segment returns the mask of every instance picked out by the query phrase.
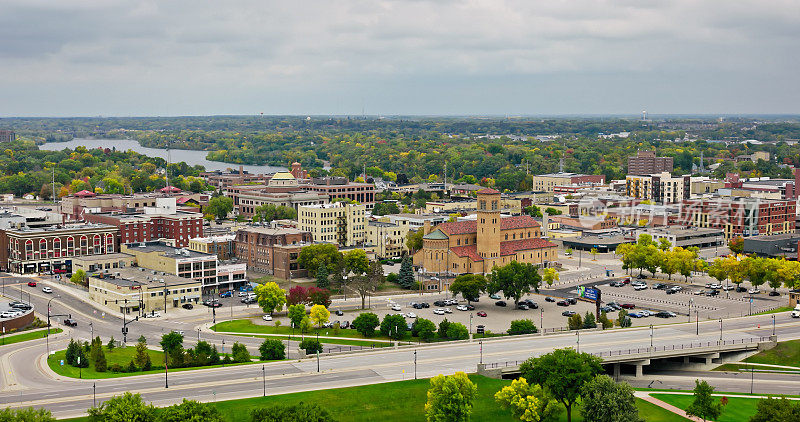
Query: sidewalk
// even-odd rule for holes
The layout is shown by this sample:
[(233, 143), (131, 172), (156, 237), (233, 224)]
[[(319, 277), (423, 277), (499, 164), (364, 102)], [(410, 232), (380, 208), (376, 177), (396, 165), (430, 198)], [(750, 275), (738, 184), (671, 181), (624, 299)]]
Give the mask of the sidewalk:
[(649, 392), (635, 391), (634, 393), (635, 397), (639, 398), (662, 408), (678, 415), (687, 419), (698, 422), (702, 422), (702, 419), (695, 417), (691, 417), (687, 415), (685, 411), (677, 407), (655, 398), (649, 395), (654, 392)]

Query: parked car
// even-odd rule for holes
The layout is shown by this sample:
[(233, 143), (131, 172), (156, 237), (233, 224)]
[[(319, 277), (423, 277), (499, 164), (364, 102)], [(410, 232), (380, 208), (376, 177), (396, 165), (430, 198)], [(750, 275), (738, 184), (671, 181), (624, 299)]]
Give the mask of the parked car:
[(710, 290), (706, 292), (706, 296), (717, 296), (719, 293), (719, 291), (717, 290)]
[(608, 284), (612, 287), (623, 287), (624, 285), (622, 282), (618, 281), (613, 281)]
[(638, 279), (646, 279), (646, 276), (644, 274), (640, 274), (635, 277)]
[(224, 291), (219, 293), (219, 297), (222, 298), (232, 297), (233, 293), (232, 291), (228, 290), (229, 291)]
[(496, 306), (505, 307), (507, 306), (507, 303), (504, 301), (500, 300), (496, 302), (495, 303)]
[(457, 308), (456, 309), (460, 311), (466, 311), (468, 310), (466, 305), (459, 305), (455, 307)]
[(747, 292), (747, 288), (739, 286), (736, 287), (736, 292), (740, 293)]
[(566, 299), (569, 303), (569, 304), (573, 305), (577, 304), (578, 300), (576, 297), (570, 297)]
[(394, 311), (401, 311), (401, 308), (399, 304), (392, 304), (391, 306), (391, 310)]
[(628, 316), (632, 318), (641, 318), (644, 316), (640, 313), (636, 312), (630, 312), (632, 313), (628, 313)]
[(530, 309), (527, 304), (523, 303), (519, 303), (517, 306), (517, 309), (522, 310), (528, 310)]
[(666, 290), (668, 287), (668, 285), (664, 283), (656, 283), (653, 285), (653, 289), (662, 290)]
[(559, 306), (569, 306), (569, 302), (566, 300), (561, 300), (556, 303), (558, 307)]
[(636, 306), (634, 304), (629, 303), (625, 303), (620, 305), (620, 307), (624, 309), (634, 309)]
[(562, 312), (562, 316), (570, 317), (576, 314), (576, 312), (569, 310), (567, 310)]
[(348, 329), (350, 327), (350, 323), (349, 320), (345, 320), (341, 322), (340, 328), (344, 329)]
[(416, 314), (412, 312), (407, 312), (409, 313), (405, 314), (405, 317), (408, 318), (414, 319), (418, 317), (417, 316)]
[(679, 291), (672, 288), (668, 288), (670, 289), (666, 289), (666, 294), (675, 294)]
[(10, 311), (5, 311), (1, 313), (0, 314), (0, 318), (12, 318), (16, 316), (16, 312)]
[(496, 294), (491, 294), (490, 293), (489, 298), (496, 300), (499, 300), (501, 298), (498, 294), (494, 293)]
[(48, 294), (49, 294), (53, 293), (53, 290), (49, 287), (45, 286), (42, 288), (42, 292)]
[(72, 327), (76, 327), (78, 324), (76, 320), (69, 318), (68, 318), (63, 321), (64, 325), (70, 326)]
[(144, 314), (144, 318), (156, 318), (161, 317), (161, 316), (160, 312), (156, 311), (151, 311), (150, 313), (146, 313)]
[(419, 304), (423, 307), (421, 308), (430, 308), (430, 304), (426, 302), (422, 302)]
[(475, 308), (473, 305), (469, 304), (467, 305), (465, 305), (467, 311), (471, 311), (476, 309)]
[(434, 309), (433, 313), (437, 315), (444, 315), (445, 313), (444, 309), (440, 308), (436, 308), (438, 309)]
[(656, 313), (653, 312), (648, 310), (642, 310), (638, 312), (644, 317), (647, 317), (652, 316)]
[(241, 297), (245, 297), (249, 295), (251, 293), (248, 291), (241, 290), (238, 292), (238, 296)]
[(250, 296), (243, 299), (242, 298), (242, 303), (249, 304), (254, 304), (258, 302), (257, 298), (253, 296)]
[(631, 278), (629, 277), (627, 277), (621, 281), (623, 282), (621, 283), (626, 284), (630, 284), (631, 282)]
[(615, 311), (615, 309), (610, 306), (606, 306), (608, 305), (604, 306), (603, 306), (600, 308), (602, 312), (610, 313)]
[(30, 287), (36, 287), (37, 285), (38, 284), (34, 281), (30, 281), (26, 284)]
[(483, 325), (477, 325), (476, 328), (476, 334), (484, 334), (485, 332), (485, 326)]
[(780, 296), (780, 293), (777, 291), (774, 290), (769, 292), (769, 296)]
[(421, 304), (416, 302), (412, 302), (410, 305), (412, 308), (417, 309), (421, 309), (423, 308)]
[(487, 317), (487, 313), (484, 311), (478, 311), (476, 315), (480, 317)]
[(545, 301), (548, 302), (556, 302), (556, 299), (552, 297), (548, 296), (546, 298), (545, 296)]
[(726, 291), (730, 291), (735, 289), (735, 286), (731, 285), (727, 285), (722, 287), (722, 289)]
[(674, 285), (670, 288), (675, 290), (678, 291), (682, 291), (683, 289), (683, 287), (679, 285)]
[(32, 309), (32, 306), (29, 304), (21, 302), (16, 302), (11, 305), (11, 308), (25, 311)]
[(434, 306), (440, 307), (447, 306), (444, 300), (438, 300), (433, 302)]
[(648, 287), (646, 284), (642, 283), (640, 284), (634, 284), (634, 290), (638, 291), (647, 289)]
[(607, 304), (610, 307), (615, 309), (616, 310), (620, 310), (621, 308), (621, 307), (619, 303), (615, 301), (612, 301)]
[(721, 289), (723, 287), (722, 284), (718, 283), (711, 283), (709, 287), (712, 289)]
[(752, 288), (748, 290), (747, 293), (752, 295), (753, 294), (759, 294), (761, 293), (760, 289), (756, 288)]
[(522, 301), (524, 303), (531, 309), (538, 309), (539, 307), (537, 303), (530, 299), (527, 299)]
[(193, 309), (193, 305), (190, 303), (186, 303), (182, 305), (182, 308), (185, 309), (189, 310)]
[(452, 309), (450, 308), (444, 308), (444, 312), (448, 314), (451, 313), (453, 313)]
[(335, 312), (336, 315), (339, 316), (343, 316), (343, 311), (339, 309), (338, 308)]

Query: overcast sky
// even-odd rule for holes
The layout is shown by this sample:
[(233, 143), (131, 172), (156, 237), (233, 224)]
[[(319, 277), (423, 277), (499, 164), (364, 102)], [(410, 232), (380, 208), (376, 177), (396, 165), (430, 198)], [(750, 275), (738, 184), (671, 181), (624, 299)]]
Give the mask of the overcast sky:
[(800, 7), (797, 0), (710, 1), (628, 0), (606, 1), (561, 0), (385, 1), (328, 0), (237, 1), (0, 0), (0, 116), (171, 115), (245, 114), (360, 114), (363, 106), (367, 114), (486, 114), (505, 115), (550, 114), (638, 114), (645, 108), (650, 113), (800, 113)]

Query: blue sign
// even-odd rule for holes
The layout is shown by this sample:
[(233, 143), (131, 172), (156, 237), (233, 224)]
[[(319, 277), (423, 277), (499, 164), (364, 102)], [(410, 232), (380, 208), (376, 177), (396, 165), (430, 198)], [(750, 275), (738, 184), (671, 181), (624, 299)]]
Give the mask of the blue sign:
[(596, 301), (597, 301), (599, 291), (597, 289), (591, 288), (587, 288), (583, 286), (579, 286), (578, 288), (578, 292), (579, 296), (589, 300)]

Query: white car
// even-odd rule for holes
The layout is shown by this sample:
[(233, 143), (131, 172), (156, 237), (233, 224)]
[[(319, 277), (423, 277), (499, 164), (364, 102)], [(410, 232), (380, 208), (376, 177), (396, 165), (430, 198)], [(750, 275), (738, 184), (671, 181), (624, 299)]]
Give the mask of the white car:
[(704, 291), (702, 290), (698, 290), (692, 293), (695, 295), (703, 295), (704, 293)]
[(262, 316), (262, 320), (267, 321), (272, 321), (273, 319), (273, 317), (269, 314), (267, 314)]
[(443, 315), (445, 314), (445, 310), (441, 308), (436, 308), (438, 309), (434, 309), (433, 313), (437, 315)]
[(791, 317), (794, 318), (800, 318), (800, 304), (797, 304), (791, 313)]
[(391, 310), (394, 311), (401, 311), (401, 308), (399, 304), (394, 304), (392, 305), (391, 306)]
[(5, 311), (0, 314), (0, 318), (12, 318), (18, 315), (15, 313), (11, 311)]
[(652, 316), (655, 314), (651, 311), (647, 310), (640, 310), (639, 313), (644, 316), (647, 317)]
[(417, 315), (415, 313), (411, 312), (407, 313), (404, 317), (413, 319), (417, 318)]
[(647, 289), (649, 287), (645, 284), (636, 284), (638, 285), (634, 285), (634, 290), (638, 291)]
[(455, 307), (457, 308), (456, 309), (460, 311), (467, 311), (468, 309), (466, 305), (459, 305)]
[(713, 289), (721, 289), (724, 287), (721, 284), (717, 283), (711, 283), (709, 287)]
[(160, 312), (156, 312), (158, 311), (150, 313), (145, 313), (144, 317), (147, 318), (156, 318), (161, 317), (161, 316)]
[(748, 290), (748, 294), (760, 294), (760, 290), (757, 288), (753, 288)]
[(729, 285), (721, 287), (723, 288), (721, 289), (725, 291), (730, 291), (735, 289), (735, 286)]
[(49, 294), (53, 293), (53, 290), (49, 287), (46, 286), (42, 288), (42, 292), (45, 293)]
[(674, 285), (670, 288), (676, 291), (682, 291), (683, 289), (683, 287), (679, 285)]
[(452, 309), (448, 308), (444, 308), (444, 312), (450, 314), (448, 313), (453, 313)]

